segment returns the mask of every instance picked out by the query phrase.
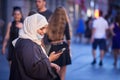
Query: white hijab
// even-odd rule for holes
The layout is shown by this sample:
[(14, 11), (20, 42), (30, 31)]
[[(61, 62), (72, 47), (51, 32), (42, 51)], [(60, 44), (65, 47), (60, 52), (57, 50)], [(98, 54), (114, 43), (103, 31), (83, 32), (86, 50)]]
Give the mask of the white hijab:
[[(38, 37), (38, 34), (40, 36), (40, 34), (37, 33), (37, 30), (46, 26), (47, 24), (48, 26), (48, 23), (45, 17), (37, 13), (36, 14), (26, 17), (23, 24), (23, 28), (19, 31), (19, 37), (18, 38), (30, 39), (31, 40), (39, 45), (41, 45), (40, 37)], [(13, 41), (13, 45), (15, 46), (16, 42), (18, 39), (17, 39)]]
[[(23, 24), (23, 28), (20, 29), (19, 33), (19, 37), (12, 42), (14, 47), (16, 43), (19, 38), (28, 39), (29, 39), (38, 44), (39, 45), (41, 45), (41, 39), (44, 37), (39, 37), (43, 35), (38, 34), (37, 30), (46, 26), (47, 24), (48, 26), (48, 23), (45, 17), (37, 13), (36, 14), (26, 17)], [(46, 52), (42, 46), (41, 47), (45, 55), (48, 57), (46, 53)]]

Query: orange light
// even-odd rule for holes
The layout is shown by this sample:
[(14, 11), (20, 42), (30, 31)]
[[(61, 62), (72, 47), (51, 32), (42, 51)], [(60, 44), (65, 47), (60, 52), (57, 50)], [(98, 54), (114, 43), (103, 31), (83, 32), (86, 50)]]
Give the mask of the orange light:
[(99, 17), (99, 10), (97, 8), (94, 12), (94, 17), (97, 18)]

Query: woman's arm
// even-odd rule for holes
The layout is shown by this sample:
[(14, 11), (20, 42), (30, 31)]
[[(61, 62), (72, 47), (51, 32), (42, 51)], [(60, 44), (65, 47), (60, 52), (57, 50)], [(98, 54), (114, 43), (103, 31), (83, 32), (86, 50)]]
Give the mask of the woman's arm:
[(90, 42), (93, 43), (94, 41), (94, 36), (96, 29), (94, 27), (92, 30), (92, 34)]
[(69, 24), (67, 22), (65, 29), (65, 35), (67, 42), (67, 43), (69, 46), (70, 48), (70, 43), (71, 43), (70, 39), (71, 39), (70, 33)]
[(3, 43), (2, 50), (2, 54), (5, 54), (5, 52), (7, 44), (8, 41), (10, 36), (10, 32), (11, 22), (9, 23), (8, 24), (5, 37)]
[(113, 32), (114, 26), (114, 24), (111, 24), (110, 29), (111, 34), (114, 36), (115, 36), (115, 33)]

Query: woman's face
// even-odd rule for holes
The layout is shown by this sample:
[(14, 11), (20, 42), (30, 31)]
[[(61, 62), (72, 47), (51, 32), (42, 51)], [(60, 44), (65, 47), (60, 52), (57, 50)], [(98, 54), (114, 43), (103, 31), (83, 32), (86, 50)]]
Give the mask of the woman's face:
[(44, 27), (37, 30), (38, 34), (43, 35), (45, 34), (47, 30), (47, 26)]
[(22, 17), (22, 15), (20, 11), (19, 10), (15, 10), (17, 11), (14, 11), (13, 16), (15, 21), (20, 21)]

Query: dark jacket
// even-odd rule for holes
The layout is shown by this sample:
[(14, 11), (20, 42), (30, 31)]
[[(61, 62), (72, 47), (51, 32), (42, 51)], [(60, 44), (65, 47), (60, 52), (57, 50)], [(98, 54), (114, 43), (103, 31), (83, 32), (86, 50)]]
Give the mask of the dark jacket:
[(28, 39), (19, 39), (16, 44), (15, 47), (15, 51), (16, 51), (15, 55), (15, 59), (13, 61), (12, 65), (11, 65), (10, 80), (53, 80), (53, 79), (55, 76), (52, 71), (49, 60), (48, 59), (44, 53), (43, 52), (40, 46), (35, 43), (32, 41)]

